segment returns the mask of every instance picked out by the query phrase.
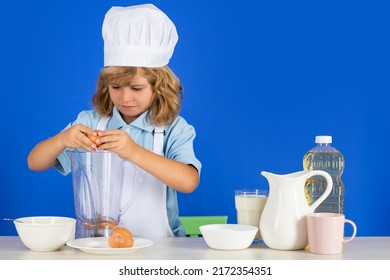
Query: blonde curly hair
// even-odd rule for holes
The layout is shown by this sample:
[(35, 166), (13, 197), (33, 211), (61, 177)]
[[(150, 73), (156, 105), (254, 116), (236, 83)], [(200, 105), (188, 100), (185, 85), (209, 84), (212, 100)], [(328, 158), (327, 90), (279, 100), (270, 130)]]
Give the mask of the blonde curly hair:
[(156, 68), (117, 66), (110, 66), (102, 69), (97, 80), (97, 88), (95, 93), (92, 98), (93, 107), (102, 115), (110, 116), (112, 113), (114, 105), (110, 98), (108, 86), (111, 84), (115, 84), (123, 86), (129, 86), (135, 74), (139, 71), (146, 78), (153, 88), (153, 94), (147, 117), (149, 122), (158, 126), (171, 124), (177, 116), (180, 110), (182, 95), (182, 87), (178, 78), (168, 66)]

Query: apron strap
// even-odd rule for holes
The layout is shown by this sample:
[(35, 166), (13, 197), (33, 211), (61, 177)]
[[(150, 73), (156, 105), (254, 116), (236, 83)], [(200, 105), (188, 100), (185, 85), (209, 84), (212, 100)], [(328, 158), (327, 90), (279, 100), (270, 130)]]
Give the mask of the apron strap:
[(97, 128), (95, 129), (100, 130), (105, 130), (108, 122), (110, 118), (109, 116), (103, 116), (99, 121), (97, 125)]
[(165, 133), (165, 127), (163, 126), (158, 126), (154, 129), (153, 133), (154, 137), (153, 150), (153, 152), (160, 155), (164, 155), (163, 150), (163, 145)]

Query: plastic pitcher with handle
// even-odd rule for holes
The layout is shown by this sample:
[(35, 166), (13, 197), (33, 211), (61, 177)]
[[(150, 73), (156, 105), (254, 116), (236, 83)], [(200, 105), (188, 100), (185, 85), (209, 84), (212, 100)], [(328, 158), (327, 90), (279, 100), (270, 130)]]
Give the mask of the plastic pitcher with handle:
[(73, 190), (76, 216), (77, 221), (76, 226), (76, 238), (94, 237), (109, 236), (113, 228), (118, 225), (120, 220), (124, 170), (124, 160), (114, 153), (106, 151), (98, 151), (92, 152), (76, 149), (66, 151), (69, 157), (71, 162)]

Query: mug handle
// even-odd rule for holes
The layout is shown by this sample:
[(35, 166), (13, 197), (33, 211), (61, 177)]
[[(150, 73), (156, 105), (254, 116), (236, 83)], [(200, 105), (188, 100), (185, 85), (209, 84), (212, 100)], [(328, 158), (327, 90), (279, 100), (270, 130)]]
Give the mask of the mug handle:
[(345, 218), (344, 224), (347, 223), (351, 224), (353, 228), (353, 233), (351, 237), (347, 238), (344, 237), (343, 239), (343, 243), (346, 243), (352, 241), (355, 237), (357, 232), (357, 228), (355, 223), (353, 221), (346, 219)]
[(310, 209), (311, 209), (313, 213), (314, 211), (328, 196), (331, 192), (333, 187), (333, 181), (331, 176), (327, 172), (320, 170), (313, 170), (309, 172), (307, 177), (306, 179), (317, 175), (322, 176), (326, 179), (327, 183), (325, 192), (314, 202), (310, 205)]

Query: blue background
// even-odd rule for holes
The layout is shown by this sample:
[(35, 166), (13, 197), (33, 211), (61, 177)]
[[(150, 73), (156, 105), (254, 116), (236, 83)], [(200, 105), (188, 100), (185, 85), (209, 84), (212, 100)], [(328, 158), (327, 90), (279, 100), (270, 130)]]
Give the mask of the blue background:
[[(388, 161), (389, 108), (388, 104), (390, 64), (389, 49), (389, 5), (384, 1), (231, 1), (200, 0), (196, 1), (150, 1), (168, 14), (177, 27), (179, 38), (170, 66), (183, 82), (184, 96), (181, 115), (196, 128), (197, 134), (195, 145), (196, 153), (203, 164), (201, 184), (193, 194), (179, 194), (180, 215), (228, 215), (231, 223), (236, 223), (233, 194), (236, 188), (268, 188), (268, 182), (259, 173), (264, 170), (281, 174), (301, 170), (303, 155), (314, 146), (315, 135), (332, 135), (334, 144), (345, 156), (345, 171), (342, 177), (345, 187), (345, 215), (356, 222), (359, 236), (390, 235)], [(130, 5), (143, 3), (139, 1), (38, 1), (6, 1), (1, 3), (1, 100), (2, 108), (0, 204), (0, 217), (18, 217), (36, 215), (57, 215), (74, 216), (71, 176), (64, 177), (52, 169), (44, 172), (33, 172), (28, 169), (26, 159), (29, 152), (37, 143), (56, 134), (82, 110), (91, 108), (91, 98), (95, 89), (95, 82), (103, 63), (103, 42), (101, 36), (101, 27), (105, 13), (113, 5)], [(15, 228), (11, 222), (0, 221), (0, 235), (16, 235)]]

